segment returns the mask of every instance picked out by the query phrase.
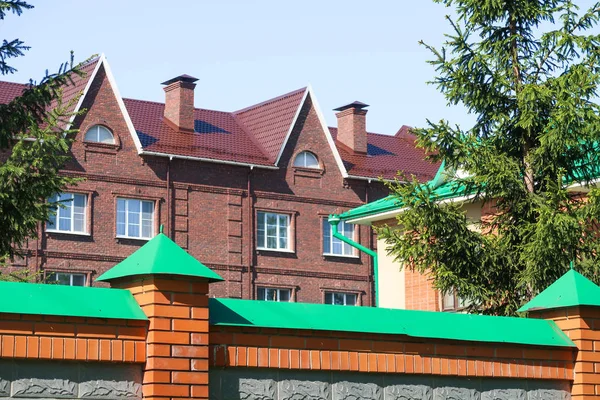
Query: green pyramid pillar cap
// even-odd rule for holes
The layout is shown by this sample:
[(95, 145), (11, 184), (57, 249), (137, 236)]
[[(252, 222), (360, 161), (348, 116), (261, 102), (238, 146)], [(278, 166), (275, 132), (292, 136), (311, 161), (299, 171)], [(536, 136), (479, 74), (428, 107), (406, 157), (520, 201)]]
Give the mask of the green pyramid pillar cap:
[(163, 233), (159, 234), (124, 260), (97, 278), (96, 281), (109, 281), (118, 278), (139, 275), (147, 275), (151, 274), (158, 275), (163, 274), (187, 276), (205, 278), (212, 282), (224, 280), (219, 275), (204, 265), (185, 251)]
[(522, 307), (518, 310), (519, 312), (554, 309), (578, 306), (600, 306), (600, 287), (572, 268), (568, 272)]

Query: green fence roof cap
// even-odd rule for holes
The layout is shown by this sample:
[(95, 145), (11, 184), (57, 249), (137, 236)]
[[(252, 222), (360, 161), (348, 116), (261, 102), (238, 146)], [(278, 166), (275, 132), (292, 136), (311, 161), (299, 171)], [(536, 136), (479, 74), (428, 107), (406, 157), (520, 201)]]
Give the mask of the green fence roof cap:
[(215, 298), (210, 298), (209, 303), (210, 323), (215, 326), (234, 326), (266, 328), (357, 332), (362, 333), (403, 335), (418, 338), (518, 344), (561, 347), (575, 347), (574, 343), (561, 331), (553, 321), (510, 317), (499, 317), (463, 314), (352, 306), (338, 306), (332, 305)]
[(128, 290), (86, 287), (69, 286), (54, 284), (41, 284), (14, 282), (0, 282), (0, 313), (8, 313), (100, 318), (119, 319), (147, 320), (146, 316), (132, 295)]
[(106, 272), (96, 279), (98, 281), (107, 281), (118, 278), (129, 276), (153, 274), (162, 274), (177, 275), (206, 278), (211, 282), (224, 280), (219, 275), (204, 265), (180, 247), (163, 233), (159, 234), (127, 258)]
[(523, 306), (518, 311), (520, 312), (551, 309), (578, 306), (600, 306), (600, 287), (573, 269), (571, 269), (555, 282)]

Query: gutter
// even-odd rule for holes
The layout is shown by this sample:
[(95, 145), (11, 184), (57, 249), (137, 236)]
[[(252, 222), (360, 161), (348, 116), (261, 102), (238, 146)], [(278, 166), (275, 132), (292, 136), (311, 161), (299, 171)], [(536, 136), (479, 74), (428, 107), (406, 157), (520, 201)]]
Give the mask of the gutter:
[(198, 161), (213, 163), (231, 165), (246, 167), (255, 168), (253, 167), (259, 168), (275, 170), (279, 170), (279, 167), (253, 164), (240, 162), (229, 161), (198, 157), (178, 155), (165, 153), (142, 150), (137, 154), (141, 155), (152, 156), (164, 157), (168, 157), (174, 159), (178, 159)]
[(375, 287), (375, 306), (378, 307), (379, 305), (379, 291), (378, 268), (378, 256), (376, 252), (346, 237), (339, 233), (338, 228), (339, 223), (341, 220), (338, 215), (333, 215), (329, 215), (328, 221), (332, 228), (332, 233), (334, 237), (365, 253), (369, 255), (373, 258), (373, 264)]

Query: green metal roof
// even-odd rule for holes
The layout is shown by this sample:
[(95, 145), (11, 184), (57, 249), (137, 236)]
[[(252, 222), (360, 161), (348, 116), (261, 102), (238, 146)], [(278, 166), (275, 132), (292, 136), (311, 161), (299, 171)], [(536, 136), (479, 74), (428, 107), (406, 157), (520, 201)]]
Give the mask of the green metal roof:
[(0, 286), (0, 313), (9, 313), (45, 315), (118, 319), (147, 320), (146, 316), (131, 294), (128, 290), (86, 287), (69, 286), (53, 284), (39, 284), (1, 281)]
[(517, 311), (521, 312), (579, 306), (600, 306), (600, 287), (572, 268), (568, 272), (522, 307)]
[(95, 280), (100, 281), (106, 281), (118, 278), (129, 276), (153, 274), (162, 274), (177, 275), (206, 278), (211, 282), (224, 280), (219, 275), (204, 265), (180, 247), (163, 233), (160, 233), (123, 261), (100, 276)]
[(405, 335), (417, 338), (439, 339), (562, 347), (575, 347), (574, 343), (559, 329), (553, 321), (510, 317), (501, 317), (381, 308), (342, 306), (315, 304), (215, 298), (210, 298), (209, 303), (210, 324), (218, 326), (234, 326), (281, 329), (297, 329)]
[[(402, 208), (403, 205), (399, 198), (394, 195), (390, 195), (382, 199), (362, 205), (339, 215), (340, 219), (345, 220), (349, 220), (378, 214)], [(460, 197), (470, 194), (464, 185), (461, 185), (455, 181), (448, 181), (435, 188), (431, 193), (431, 198), (437, 200), (441, 200)]]

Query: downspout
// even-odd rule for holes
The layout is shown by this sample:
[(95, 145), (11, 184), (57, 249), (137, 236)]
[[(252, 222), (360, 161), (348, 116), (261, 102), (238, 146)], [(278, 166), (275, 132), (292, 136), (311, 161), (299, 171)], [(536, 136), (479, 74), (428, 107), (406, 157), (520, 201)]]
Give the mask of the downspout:
[(379, 291), (378, 268), (378, 256), (376, 252), (346, 237), (339, 233), (338, 227), (340, 220), (339, 216), (335, 215), (329, 215), (328, 221), (332, 228), (332, 235), (336, 238), (365, 253), (371, 256), (373, 260), (373, 266), (375, 285), (375, 306), (378, 307), (379, 305)]
[(172, 231), (172, 222), (173, 214), (171, 207), (171, 199), (172, 195), (171, 190), (171, 173), (170, 175), (172, 157), (169, 157), (167, 161), (166, 177), (167, 193), (166, 195), (167, 199), (167, 221), (166, 228), (167, 236), (172, 239), (174, 238)]
[(254, 250), (254, 239), (253, 235), (254, 231), (254, 216), (253, 199), (252, 192), (251, 177), (253, 170), (253, 166), (250, 166), (247, 177), (247, 188), (248, 210), (247, 209), (248, 217), (248, 288), (248, 299), (254, 299), (254, 295), (253, 280), (254, 276), (253, 272)]

